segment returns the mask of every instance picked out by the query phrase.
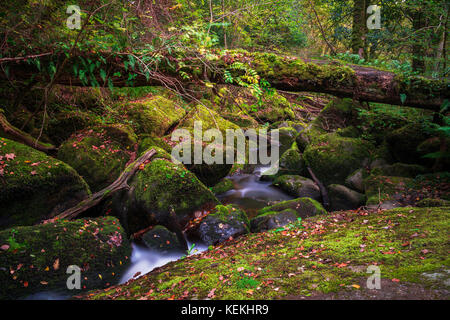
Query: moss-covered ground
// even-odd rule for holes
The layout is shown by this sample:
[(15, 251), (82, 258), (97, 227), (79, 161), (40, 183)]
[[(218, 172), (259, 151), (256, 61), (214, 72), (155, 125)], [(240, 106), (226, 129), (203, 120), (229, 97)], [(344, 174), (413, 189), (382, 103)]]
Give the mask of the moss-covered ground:
[(209, 249), (203, 253), (170, 263), (126, 284), (92, 292), (81, 298), (98, 299), (275, 299), (293, 297), (306, 298), (310, 296), (324, 295), (336, 292), (352, 294), (366, 290), (362, 285), (369, 275), (366, 271), (368, 266), (375, 265), (381, 269), (382, 284), (390, 284), (386, 290), (397, 284), (408, 284), (425, 288), (443, 289), (443, 282), (433, 282), (422, 274), (433, 272), (445, 272), (450, 266), (448, 237), (450, 224), (448, 208), (414, 208), (410, 207), (384, 211), (366, 211), (362, 210), (341, 212), (309, 218), (300, 223), (264, 233), (250, 234)]

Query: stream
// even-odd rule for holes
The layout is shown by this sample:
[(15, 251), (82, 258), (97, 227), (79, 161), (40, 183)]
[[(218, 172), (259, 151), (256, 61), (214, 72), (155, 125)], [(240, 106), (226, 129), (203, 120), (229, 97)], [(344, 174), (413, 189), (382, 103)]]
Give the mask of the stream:
[[(275, 202), (294, 199), (280, 190), (272, 186), (272, 182), (260, 181), (261, 174), (269, 167), (256, 167), (252, 174), (247, 174), (242, 173), (227, 177), (234, 182), (234, 189), (217, 196), (220, 201), (224, 204), (233, 204), (242, 208), (248, 215), (250, 219), (255, 216), (258, 210)], [(135, 277), (139, 277), (148, 273), (154, 269), (162, 266), (168, 263), (179, 259), (187, 253), (183, 252), (171, 252), (171, 253), (156, 251), (132, 242), (132, 247), (131, 264), (122, 275), (118, 284), (124, 283)], [(26, 300), (62, 300), (69, 299), (72, 295), (64, 288), (60, 291), (53, 291), (39, 292), (25, 297)], [(187, 239), (188, 248), (195, 244), (190, 254), (197, 254), (207, 250), (207, 246), (198, 242), (192, 242)]]

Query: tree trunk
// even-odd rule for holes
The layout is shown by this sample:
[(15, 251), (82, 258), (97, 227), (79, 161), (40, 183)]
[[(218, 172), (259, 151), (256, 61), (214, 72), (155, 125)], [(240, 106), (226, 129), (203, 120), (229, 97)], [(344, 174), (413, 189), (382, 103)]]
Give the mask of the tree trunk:
[(10, 138), (15, 141), (22, 143), (35, 149), (46, 153), (50, 153), (57, 150), (55, 146), (48, 144), (44, 144), (38, 141), (30, 135), (26, 133), (15, 127), (9, 123), (4, 115), (0, 109), (0, 132), (3, 132), (5, 136)]
[(412, 66), (413, 70), (422, 73), (425, 71), (425, 59), (424, 61), (425, 52), (423, 43), (423, 39), (421, 40), (420, 34), (420, 30), (425, 27), (425, 18), (420, 10), (415, 12), (414, 12), (412, 17), (413, 21), (412, 23), (413, 27), (413, 32), (415, 33), (415, 37), (414, 42), (412, 46)]
[(367, 18), (366, 15), (366, 0), (354, 0), (353, 14), (352, 37), (352, 41), (351, 45), (353, 54), (358, 54), (362, 58), (366, 58), (366, 49), (365, 51), (366, 43), (367, 26), (366, 23)]
[[(215, 60), (208, 61), (203, 57), (186, 57), (182, 59), (183, 64), (196, 66), (203, 65), (203, 71), (199, 75), (207, 74), (209, 81), (220, 84), (226, 82), (223, 74), (224, 70), (228, 70), (234, 78), (241, 76), (242, 70), (229, 67), (236, 61), (240, 61), (257, 72), (261, 79), (268, 81), (273, 88), (293, 92), (318, 92), (331, 94), (340, 97), (352, 98), (356, 100), (414, 107), (438, 111), (444, 100), (450, 96), (450, 91), (446, 81), (413, 76), (409, 77), (398, 76), (394, 73), (358, 66), (342, 66), (329, 61), (304, 61), (294, 57), (282, 56), (270, 53), (226, 52)], [(165, 85), (181, 92), (188, 83), (201, 83), (204, 79), (192, 74), (188, 81), (180, 77), (179, 70), (170, 65), (165, 64), (164, 60), (159, 64), (157, 70), (152, 70), (149, 79), (137, 67), (135, 72), (136, 76), (132, 85), (127, 81), (129, 72), (125, 68), (123, 62), (129, 59), (125, 53), (118, 58), (105, 53), (104, 57), (109, 67), (108, 74), (115, 87), (132, 86)], [(9, 81), (28, 79), (32, 76), (40, 73), (24, 62), (10, 64), (10, 70)], [(83, 82), (79, 78), (74, 76), (71, 68), (66, 67), (58, 78), (57, 83), (65, 85), (83, 86)], [(99, 55), (92, 54), (84, 56), (94, 61), (99, 59)], [(94, 75), (99, 83), (104, 83), (97, 69)], [(72, 65), (75, 61), (69, 60), (67, 66)], [(5, 73), (0, 73), (0, 78), (6, 78)], [(116, 72), (120, 72), (121, 76), (112, 76)]]

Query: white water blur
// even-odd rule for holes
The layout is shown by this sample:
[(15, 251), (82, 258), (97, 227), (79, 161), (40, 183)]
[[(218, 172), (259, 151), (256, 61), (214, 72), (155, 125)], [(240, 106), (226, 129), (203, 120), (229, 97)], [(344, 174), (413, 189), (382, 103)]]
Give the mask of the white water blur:
[[(136, 274), (139, 274), (134, 278), (137, 278), (150, 272), (156, 268), (160, 267), (170, 262), (175, 261), (186, 255), (186, 252), (163, 252), (151, 249), (132, 243), (132, 247), (131, 264), (123, 274), (119, 283), (121, 284), (133, 279)], [(200, 253), (207, 250), (209, 248), (201, 243), (196, 243), (192, 250), (191, 255)], [(189, 248), (194, 244), (188, 241), (188, 246)]]
[(270, 185), (273, 183), (269, 181), (261, 181), (260, 179), (263, 172), (269, 170), (269, 166), (265, 167), (261, 166), (262, 167), (256, 167), (252, 174), (240, 174), (227, 177), (233, 181), (235, 188), (217, 197), (224, 203), (229, 204), (236, 204), (244, 209), (259, 209), (268, 205), (273, 202), (288, 200), (294, 199), (277, 188)]

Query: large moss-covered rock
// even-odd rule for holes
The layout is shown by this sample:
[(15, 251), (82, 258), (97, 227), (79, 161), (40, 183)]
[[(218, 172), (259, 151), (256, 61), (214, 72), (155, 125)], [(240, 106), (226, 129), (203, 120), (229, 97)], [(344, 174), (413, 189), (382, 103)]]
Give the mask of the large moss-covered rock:
[(299, 151), (303, 152), (306, 148), (309, 145), (317, 141), (321, 135), (325, 134), (327, 132), (313, 123), (311, 125), (306, 128), (301, 132), (300, 132), (296, 138), (296, 144)]
[(273, 130), (278, 132), (279, 138), (279, 152), (280, 156), (282, 154), (292, 147), (292, 145), (295, 141), (295, 137), (296, 138), (298, 134), (297, 130), (291, 127), (283, 127), (275, 130)]
[(301, 154), (296, 148), (291, 148), (282, 154), (279, 161), (279, 175), (284, 174), (301, 174), (305, 173), (305, 163)]
[(122, 223), (129, 233), (133, 233), (143, 229), (151, 225), (162, 224), (172, 229), (174, 222), (169, 214), (172, 207), (176, 215), (176, 218), (181, 225), (185, 224), (193, 218), (196, 211), (200, 211), (218, 204), (218, 201), (212, 192), (202, 183), (198, 179), (194, 174), (189, 171), (182, 165), (172, 163), (168, 154), (161, 149), (157, 149), (158, 153), (153, 157), (152, 161), (142, 166), (129, 182), (130, 190), (126, 192), (120, 193), (114, 196), (113, 201), (114, 212), (121, 217)]
[(130, 158), (130, 154), (134, 150), (134, 146), (136, 142), (136, 137), (132, 131), (128, 127), (120, 125), (112, 125), (101, 127), (95, 127), (91, 129), (87, 129), (77, 133), (59, 147), (58, 158), (72, 166), (86, 181), (93, 191), (97, 191), (111, 184), (120, 174), (124, 169)]
[(410, 163), (425, 162), (425, 160), (421, 158), (421, 153), (417, 150), (420, 144), (428, 138), (429, 138), (429, 134), (425, 130), (422, 124), (418, 123), (412, 123), (391, 132), (387, 135), (386, 140), (388, 144), (389, 149), (391, 153), (394, 157), (396, 161), (406, 163)]
[(320, 203), (310, 198), (299, 198), (293, 200), (283, 201), (278, 203), (271, 206), (266, 207), (258, 211), (259, 214), (264, 214), (268, 212), (279, 212), (283, 211), (287, 209), (292, 209), (297, 213), (297, 217), (305, 218), (308, 217), (326, 213), (326, 211)]
[(66, 282), (73, 272), (66, 274), (67, 268), (72, 265), (78, 266), (81, 270), (81, 290), (87, 290), (109, 286), (117, 282), (131, 254), (131, 248), (123, 229), (116, 218), (110, 217), (103, 217), (90, 220), (60, 221), (53, 223), (24, 227), (17, 227), (0, 231), (0, 283), (0, 299), (11, 299), (26, 296), (38, 291), (57, 290), (64, 294), (73, 295), (80, 293), (80, 290), (67, 290)]
[(175, 124), (183, 118), (186, 112), (181, 105), (174, 101), (161, 96), (154, 96), (149, 98), (145, 98), (131, 102), (127, 102), (117, 108), (123, 112), (133, 123), (136, 134), (153, 134), (158, 136), (162, 136)]
[(295, 175), (284, 175), (275, 179), (273, 185), (277, 186), (288, 194), (294, 197), (306, 197), (311, 198), (315, 200), (320, 200), (321, 196), (319, 187), (310, 179), (301, 176)]
[(0, 229), (18, 225), (31, 225), (39, 222), (75, 205), (90, 194), (89, 188), (85, 181), (79, 176), (75, 170), (68, 165), (32, 148), (4, 138), (0, 138)]
[(249, 221), (245, 212), (238, 208), (231, 205), (226, 206), (218, 205), (207, 217), (202, 220), (196, 232), (203, 242), (208, 245), (213, 245), (218, 244), (232, 238), (236, 238), (241, 235), (245, 234), (249, 232)]
[[(191, 159), (190, 164), (185, 164), (188, 169), (194, 173), (204, 183), (208, 186), (213, 186), (228, 175), (233, 165), (226, 162), (226, 129), (237, 130), (241, 130), (238, 126), (231, 122), (223, 118), (213, 110), (201, 105), (195, 106), (195, 107), (177, 128), (182, 129), (187, 129), (191, 134)], [(223, 163), (213, 163), (209, 164), (203, 159), (202, 163), (196, 164), (194, 162), (194, 150), (198, 145), (194, 140), (194, 123), (199, 121), (204, 135), (206, 130), (213, 129), (217, 129), (222, 133), (223, 141), (222, 145), (217, 144), (217, 141), (206, 142), (200, 146), (203, 155), (206, 147), (215, 142), (217, 147), (221, 149), (223, 156), (220, 160)], [(186, 141), (182, 143), (190, 143)]]
[(157, 225), (147, 232), (142, 236), (142, 240), (147, 247), (155, 250), (168, 252), (171, 251), (181, 251), (185, 250), (185, 249), (178, 239), (176, 233), (169, 231), (165, 226)]
[(364, 179), (366, 175), (366, 173), (364, 169), (358, 169), (349, 175), (345, 180), (345, 185), (355, 190), (360, 192), (364, 192)]
[(326, 185), (333, 184), (343, 184), (348, 175), (360, 168), (364, 166), (370, 156), (370, 151), (374, 148), (370, 143), (361, 139), (349, 138), (341, 137), (335, 133), (320, 136), (318, 140), (306, 148), (303, 157), (306, 163), (313, 171), (319, 180)]
[(366, 201), (365, 195), (350, 189), (342, 185), (333, 184), (333, 185), (328, 186), (328, 193), (330, 201), (330, 207), (331, 211), (348, 210), (356, 209), (364, 205)]
[(263, 232), (268, 230), (277, 229), (285, 226), (291, 223), (296, 222), (298, 218), (295, 210), (291, 209), (287, 209), (280, 212), (274, 212), (270, 211), (262, 214), (250, 220), (251, 232)]

